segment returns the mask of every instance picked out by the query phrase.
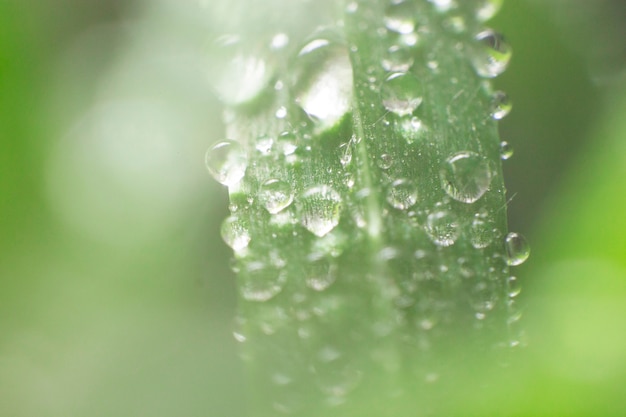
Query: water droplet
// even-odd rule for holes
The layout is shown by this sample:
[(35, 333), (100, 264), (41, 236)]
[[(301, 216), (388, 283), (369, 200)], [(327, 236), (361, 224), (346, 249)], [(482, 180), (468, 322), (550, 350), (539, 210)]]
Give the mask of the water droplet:
[(247, 50), (239, 37), (232, 35), (226, 35), (218, 38), (211, 46), (212, 63), (208, 67), (208, 79), (212, 86), (223, 101), (229, 104), (234, 105), (250, 101), (259, 95), (263, 88), (267, 86), (273, 76), (275, 68), (269, 61), (263, 58), (261, 51)]
[(476, 17), (479, 21), (484, 22), (490, 19), (496, 15), (502, 6), (503, 0), (480, 0), (479, 5), (476, 10)]
[(427, 128), (423, 122), (418, 117), (414, 116), (407, 116), (395, 120), (394, 129), (408, 142), (406, 143), (411, 144), (423, 138), (424, 138)]
[(307, 114), (325, 126), (333, 125), (341, 119), (351, 108), (351, 104), (353, 88), (353, 79), (352, 68), (347, 48), (336, 42), (332, 42), (328, 39), (318, 38), (308, 43), (299, 53), (297, 63), (296, 101)]
[(256, 150), (264, 155), (268, 155), (271, 151), (274, 142), (272, 138), (266, 135), (262, 135), (257, 138), (255, 145)]
[(530, 254), (530, 247), (525, 239), (522, 235), (512, 232), (507, 235), (505, 239), (505, 246), (507, 258), (507, 264), (511, 266), (516, 266), (521, 264), (525, 262), (528, 258)]
[(500, 156), (502, 160), (507, 160), (511, 157), (512, 157), (514, 153), (514, 149), (513, 148), (508, 142), (504, 141), (503, 140), (500, 144)]
[(411, 73), (393, 73), (386, 79), (381, 88), (381, 96), (384, 107), (388, 110), (400, 116), (404, 116), (412, 113), (422, 102), (422, 86), (418, 79)]
[(452, 16), (448, 18), (444, 21), (444, 25), (446, 29), (454, 33), (463, 33), (466, 29), (466, 24), (463, 16), (458, 15), (456, 16)]
[(329, 262), (326, 258), (322, 257), (321, 258), (313, 257), (310, 261), (310, 266), (307, 270), (306, 283), (309, 288), (319, 292), (323, 291), (329, 287), (335, 282), (337, 277), (336, 272), (336, 265)]
[(387, 71), (396, 72), (406, 72), (410, 69), (414, 62), (414, 58), (410, 49), (406, 47), (402, 47), (398, 45), (394, 45), (389, 47), (385, 56), (381, 62), (382, 67)]
[(447, 12), (452, 9), (457, 7), (457, 5), (454, 0), (427, 0), (430, 2), (434, 5), (438, 12), (443, 13)]
[(416, 204), (418, 195), (417, 189), (414, 183), (407, 179), (400, 179), (395, 181), (394, 181), (388, 189), (386, 198), (389, 204), (395, 208), (401, 210), (405, 210)]
[(485, 248), (490, 245), (493, 241), (492, 225), (487, 219), (479, 218), (475, 218), (472, 222), (470, 229), (470, 241), (473, 247), (477, 249)]
[(289, 41), (289, 38), (287, 34), (283, 33), (278, 33), (272, 38), (271, 43), (271, 48), (275, 50), (279, 50), (284, 48), (284, 47), (288, 45)]
[(491, 115), (494, 120), (501, 120), (509, 114), (512, 109), (512, 103), (506, 93), (502, 91), (496, 91), (493, 95), (491, 101)]
[(358, 9), (358, 3), (355, 1), (351, 1), (353, 2), (348, 3), (346, 7), (346, 12), (351, 14), (356, 12)]
[(453, 155), (447, 159), (440, 173), (441, 182), (444, 190), (448, 195), (458, 201), (466, 203), (473, 203), (482, 197), (488, 189), (490, 185), (492, 177), (492, 172), (486, 159), (480, 155), (470, 151), (463, 151)]
[(287, 115), (287, 111), (286, 107), (282, 106), (278, 108), (275, 114), (276, 118), (280, 119), (284, 119)]
[(292, 132), (286, 131), (280, 134), (277, 141), (277, 146), (280, 152), (282, 152), (284, 156), (288, 156), (293, 155), (297, 148), (296, 143), (296, 136)]
[(221, 235), (225, 243), (227, 243), (236, 253), (247, 247), (251, 239), (246, 222), (235, 216), (230, 216), (223, 221), (221, 228)]
[(226, 140), (216, 144), (209, 149), (205, 156), (205, 162), (208, 169), (212, 176), (220, 183), (227, 186), (232, 186), (238, 183), (244, 176), (248, 164), (247, 157), (242, 147), (238, 142), (230, 140)]
[(417, 12), (414, 3), (411, 1), (395, 1), (385, 10), (384, 22), (385, 26), (391, 31), (403, 34), (408, 34), (414, 32), (416, 23), (416, 18)]
[(487, 29), (477, 34), (475, 38), (478, 44), (472, 51), (471, 58), (474, 68), (479, 76), (487, 78), (492, 78), (497, 76), (504, 72), (508, 66), (512, 55), (512, 50), (510, 46), (504, 39), (502, 35), (490, 29)]
[(393, 158), (391, 155), (387, 154), (383, 154), (378, 158), (377, 158), (376, 162), (379, 168), (386, 170), (390, 168), (393, 164)]
[(518, 296), (521, 292), (521, 286), (518, 279), (514, 276), (510, 276), (508, 280), (508, 293), (509, 297), (513, 298)]
[(245, 269), (240, 272), (239, 279), (240, 284), (239, 286), (240, 292), (243, 298), (249, 301), (263, 302), (269, 300), (281, 292), (287, 280), (286, 270), (283, 268), (279, 268), (257, 261), (252, 261), (247, 264)]
[(287, 182), (276, 179), (269, 179), (261, 185), (259, 193), (259, 200), (261, 203), (269, 213), (274, 214), (278, 213), (288, 207), (292, 203), (294, 195), (293, 194), (291, 185)]
[(451, 212), (443, 211), (438, 211), (428, 215), (424, 229), (427, 234), (434, 243), (439, 246), (446, 247), (453, 245), (460, 235), (460, 229), (455, 216)]
[(301, 218), (300, 222), (309, 231), (319, 237), (325, 236), (338, 225), (340, 217), (342, 204), (340, 195), (330, 187), (324, 185), (322, 186), (314, 187), (306, 191), (298, 201), (299, 210)]
[(352, 149), (351, 142), (348, 142), (343, 144), (339, 146), (340, 156), (339, 154), (340, 163), (345, 167), (351, 163), (352, 159)]

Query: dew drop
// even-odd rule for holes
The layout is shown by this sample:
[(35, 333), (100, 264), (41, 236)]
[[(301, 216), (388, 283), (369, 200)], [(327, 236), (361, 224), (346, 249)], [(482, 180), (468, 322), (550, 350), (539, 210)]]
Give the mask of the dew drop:
[(387, 154), (382, 154), (376, 161), (377, 166), (382, 169), (385, 170), (389, 169), (393, 164), (393, 158), (391, 155)]
[(251, 239), (246, 222), (236, 216), (230, 216), (224, 220), (221, 226), (221, 235), (223, 240), (237, 253), (247, 247)]
[(277, 119), (284, 119), (287, 115), (287, 111), (286, 107), (282, 106), (276, 110), (276, 111), (275, 115)]
[(410, 49), (406, 47), (402, 47), (398, 45), (392, 45), (387, 51), (385, 56), (381, 62), (382, 67), (387, 71), (394, 72), (406, 72), (410, 69), (414, 62), (414, 58)]
[(479, 218), (475, 218), (472, 222), (470, 229), (470, 241), (473, 247), (477, 249), (481, 249), (485, 248), (491, 244), (493, 240), (492, 226), (487, 219)]
[(341, 163), (343, 167), (345, 167), (351, 163), (352, 159), (352, 151), (351, 142), (348, 142), (341, 145), (340, 145), (339, 149), (340, 155), (339, 154), (340, 163)]
[(269, 213), (274, 214), (278, 213), (288, 207), (292, 202), (294, 197), (291, 185), (284, 181), (277, 179), (269, 179), (261, 185), (259, 193), (259, 200), (261, 203)]
[(261, 135), (261, 136), (257, 138), (255, 145), (255, 149), (259, 152), (264, 155), (269, 155), (272, 149), (272, 148), (274, 141), (272, 138), (266, 135)]
[(394, 126), (395, 130), (405, 139), (408, 144), (411, 144), (419, 140), (424, 138), (428, 130), (422, 120), (415, 116), (406, 116), (396, 120)]
[(275, 50), (279, 50), (284, 48), (284, 47), (288, 45), (289, 41), (289, 38), (287, 34), (283, 33), (278, 33), (272, 38), (271, 43), (271, 48)]
[(479, 5), (476, 10), (476, 17), (478, 21), (484, 22), (490, 19), (496, 15), (502, 6), (503, 0), (480, 0)]
[(434, 5), (438, 12), (443, 13), (447, 12), (452, 9), (456, 7), (457, 7), (457, 5), (454, 0), (427, 0), (430, 2)]
[(451, 197), (458, 201), (466, 203), (473, 203), (482, 197), (489, 188), (492, 177), (492, 172), (486, 159), (480, 155), (470, 151), (463, 151), (455, 154), (447, 159), (440, 173), (441, 184), (445, 192)]
[(446, 247), (453, 245), (460, 235), (460, 229), (456, 217), (451, 212), (443, 211), (438, 211), (430, 214), (427, 218), (424, 228), (427, 234), (434, 243), (439, 246)]
[(319, 237), (325, 236), (327, 234), (337, 226), (339, 222), (342, 203), (340, 195), (329, 186), (324, 185), (311, 188), (304, 193), (299, 200), (298, 205), (301, 218), (300, 221), (303, 226), (312, 233)]
[(352, 67), (346, 47), (327, 39), (319, 38), (310, 42), (302, 48), (297, 59), (297, 80), (295, 84), (296, 101), (305, 112), (315, 120), (326, 126), (332, 125), (339, 121), (350, 109), (353, 89), (353, 80)]
[(505, 41), (502, 35), (490, 29), (488, 29), (476, 34), (475, 39), (479, 45), (473, 49), (471, 56), (471, 60), (475, 70), (479, 76), (487, 78), (493, 78), (504, 72), (508, 66), (512, 55), (512, 49), (509, 44)]
[(463, 17), (459, 15), (455, 16), (451, 16), (444, 21), (444, 25), (446, 29), (454, 33), (461, 33), (465, 32), (466, 28), (466, 23)]
[(422, 102), (422, 86), (418, 79), (411, 73), (393, 73), (384, 82), (381, 88), (381, 97), (384, 107), (388, 110), (400, 116), (405, 116), (412, 113)]
[(491, 101), (491, 115), (494, 120), (501, 120), (509, 114), (512, 109), (512, 104), (508, 96), (505, 92), (501, 91), (496, 91), (493, 95)]
[(395, 208), (401, 210), (405, 210), (416, 204), (418, 195), (417, 188), (413, 182), (407, 179), (400, 179), (393, 182), (389, 188), (388, 187), (386, 198), (389, 204)]
[(240, 292), (243, 298), (249, 301), (262, 302), (269, 300), (281, 292), (287, 280), (286, 270), (283, 268), (277, 268), (259, 261), (252, 261), (247, 264), (245, 269), (240, 272), (239, 279), (240, 284), (239, 286)]
[(280, 134), (277, 140), (277, 148), (284, 156), (288, 156), (293, 155), (297, 148), (296, 141), (296, 136), (292, 132), (286, 131)]
[(504, 141), (503, 140), (500, 144), (500, 156), (502, 160), (507, 160), (512, 157), (514, 153), (514, 149), (513, 148), (508, 142)]
[(220, 142), (209, 148), (205, 156), (205, 161), (207, 168), (212, 176), (220, 183), (227, 186), (232, 186), (238, 183), (244, 177), (248, 162), (247, 157), (242, 147), (238, 142), (230, 140), (226, 140)]
[(313, 290), (320, 292), (325, 290), (335, 282), (337, 277), (336, 272), (336, 265), (332, 264), (325, 258), (319, 258), (313, 257), (310, 261), (310, 268), (307, 269), (306, 285)]
[(385, 10), (384, 23), (388, 30), (402, 34), (408, 34), (414, 32), (416, 23), (416, 11), (413, 2), (409, 1), (395, 1)]
[(507, 235), (505, 239), (505, 246), (507, 258), (507, 264), (511, 266), (516, 266), (521, 264), (525, 262), (528, 258), (530, 254), (530, 247), (525, 239), (522, 235), (512, 232)]

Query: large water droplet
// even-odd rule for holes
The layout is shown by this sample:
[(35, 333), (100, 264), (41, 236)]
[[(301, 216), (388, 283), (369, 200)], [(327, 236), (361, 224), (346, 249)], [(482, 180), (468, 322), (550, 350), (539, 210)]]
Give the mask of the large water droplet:
[(480, 0), (477, 8), (476, 9), (476, 17), (478, 21), (484, 22), (490, 19), (496, 15), (502, 6), (503, 0)]
[(248, 162), (247, 157), (242, 147), (238, 142), (230, 140), (226, 140), (216, 144), (209, 149), (205, 156), (205, 162), (208, 169), (212, 176), (220, 183), (227, 186), (232, 186), (236, 184), (244, 177)]
[(389, 204), (395, 208), (401, 210), (405, 210), (413, 206), (417, 201), (418, 194), (416, 186), (412, 181), (405, 179), (401, 179), (394, 181), (388, 189), (386, 197)]
[(276, 179), (269, 179), (262, 184), (259, 191), (259, 200), (269, 213), (274, 214), (278, 213), (289, 206), (293, 200), (293, 193), (291, 185), (287, 182)]
[(492, 177), (492, 172), (486, 159), (480, 155), (470, 151), (464, 151), (455, 154), (447, 159), (440, 173), (441, 182), (444, 190), (448, 195), (458, 201), (466, 203), (472, 203), (481, 198), (488, 189), (490, 185)]
[(248, 102), (258, 96), (262, 90), (267, 86), (273, 75), (274, 67), (260, 51), (249, 50), (245, 48), (239, 37), (232, 35), (226, 35), (218, 38), (211, 46), (211, 53), (212, 61), (208, 67), (208, 78), (209, 82), (223, 101), (232, 105)]
[(230, 216), (223, 221), (221, 228), (221, 235), (224, 241), (236, 252), (240, 251), (248, 246), (251, 239), (246, 222), (236, 216)]
[(447, 211), (438, 211), (430, 214), (427, 218), (424, 228), (427, 234), (434, 243), (439, 246), (446, 247), (453, 245), (460, 235), (460, 229), (455, 215)]
[(501, 120), (509, 114), (512, 109), (512, 103), (506, 93), (502, 91), (497, 91), (492, 95), (491, 104), (491, 115), (494, 120)]
[(512, 50), (510, 46), (504, 39), (502, 35), (490, 29), (487, 29), (477, 34), (475, 38), (479, 45), (473, 48), (471, 55), (471, 59), (474, 67), (478, 75), (487, 78), (492, 78), (497, 76), (504, 72), (508, 66), (512, 55)]
[(522, 235), (512, 232), (507, 235), (505, 239), (505, 245), (507, 260), (507, 264), (511, 266), (516, 266), (521, 264), (525, 262), (528, 258), (530, 254), (530, 247), (525, 239)]
[(339, 222), (342, 203), (340, 195), (330, 187), (326, 185), (314, 187), (306, 191), (301, 197), (298, 202), (301, 224), (312, 233), (319, 237), (324, 236), (336, 227)]
[(253, 261), (246, 264), (246, 268), (239, 273), (239, 286), (240, 292), (243, 298), (249, 301), (263, 302), (272, 298), (281, 292), (287, 280), (287, 274), (285, 268), (280, 268), (257, 261)]
[(351, 108), (351, 104), (353, 88), (353, 79), (352, 68), (347, 48), (343, 45), (321, 37), (310, 42), (302, 48), (298, 56), (297, 69), (297, 80), (295, 85), (296, 101), (308, 115), (326, 126), (332, 125), (339, 121)]
[(391, 31), (403, 34), (408, 34), (414, 32), (416, 23), (416, 17), (417, 13), (414, 2), (410, 1), (396, 1), (398, 0), (392, 2), (385, 11), (384, 22), (385, 26)]
[(381, 97), (384, 107), (388, 110), (400, 116), (404, 116), (412, 113), (422, 102), (422, 94), (423, 90), (420, 82), (412, 73), (393, 73), (384, 82), (381, 88)]

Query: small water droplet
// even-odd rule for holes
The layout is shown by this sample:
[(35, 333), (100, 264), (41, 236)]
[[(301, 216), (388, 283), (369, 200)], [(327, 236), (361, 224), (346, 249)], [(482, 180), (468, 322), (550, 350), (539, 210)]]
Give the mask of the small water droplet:
[(306, 283), (308, 287), (316, 291), (320, 292), (325, 290), (335, 282), (337, 277), (336, 272), (336, 265), (332, 264), (329, 260), (324, 257), (316, 258), (318, 257), (313, 257), (310, 261), (309, 267), (307, 270)]
[(447, 159), (440, 173), (441, 184), (445, 192), (451, 197), (458, 201), (466, 203), (473, 203), (482, 197), (489, 188), (492, 177), (492, 172), (486, 159), (480, 155), (470, 151), (463, 151), (455, 154)]
[(312, 233), (319, 237), (325, 236), (338, 225), (340, 219), (342, 203), (340, 195), (329, 186), (324, 185), (311, 188), (302, 195), (298, 202), (299, 212), (301, 217), (300, 221), (303, 226)]
[(376, 161), (378, 167), (384, 170), (388, 169), (392, 166), (394, 161), (392, 156), (388, 154), (382, 154)]
[(284, 119), (287, 115), (287, 111), (286, 107), (282, 106), (278, 108), (275, 114), (276, 118), (280, 119)]
[(458, 15), (456, 16), (452, 16), (448, 18), (444, 21), (444, 25), (446, 29), (454, 33), (463, 33), (466, 29), (466, 23), (463, 16)]
[(259, 261), (252, 261), (246, 264), (246, 268), (242, 270), (239, 276), (239, 289), (243, 298), (249, 301), (262, 302), (269, 300), (281, 292), (287, 280), (287, 274), (285, 268), (277, 268)]
[(288, 45), (289, 41), (289, 38), (287, 34), (283, 33), (278, 33), (272, 38), (271, 43), (271, 48), (275, 50), (279, 50), (284, 48), (284, 47)]
[(518, 296), (521, 292), (521, 286), (518, 279), (514, 276), (510, 276), (508, 280), (508, 293), (509, 297), (513, 298)]
[(261, 203), (269, 213), (274, 214), (278, 213), (288, 207), (292, 202), (294, 197), (291, 185), (287, 182), (276, 179), (269, 179), (262, 184), (259, 191), (259, 200)]
[(525, 262), (528, 258), (530, 254), (530, 247), (525, 239), (522, 235), (512, 232), (507, 235), (505, 239), (505, 246), (507, 258), (507, 264), (511, 266), (516, 266), (521, 264)]
[(417, 188), (413, 182), (407, 179), (400, 179), (395, 181), (394, 181), (388, 189), (386, 198), (389, 204), (395, 208), (401, 210), (405, 210), (416, 204), (418, 195)]
[(490, 222), (486, 219), (478, 217), (474, 218), (470, 227), (470, 241), (473, 247), (477, 249), (485, 248), (490, 245), (493, 241), (492, 226)]
[(457, 7), (457, 5), (454, 0), (427, 0), (430, 2), (434, 5), (438, 12), (443, 13), (445, 13)]
[(216, 144), (209, 149), (205, 156), (205, 162), (208, 169), (212, 176), (220, 183), (227, 186), (232, 186), (238, 183), (244, 177), (248, 162), (247, 157), (242, 147), (238, 142), (230, 140), (226, 140)]
[(428, 215), (424, 228), (427, 234), (434, 243), (439, 246), (446, 247), (453, 245), (460, 235), (460, 229), (456, 217), (451, 212), (445, 211), (438, 211)]
[(501, 120), (509, 114), (512, 109), (512, 103), (506, 93), (502, 91), (497, 91), (492, 95), (491, 104), (491, 115), (494, 120)]
[(238, 217), (236, 216), (230, 216), (224, 220), (221, 226), (221, 235), (223, 240), (237, 253), (247, 247), (251, 239), (246, 222)]
[(487, 78), (492, 78), (497, 76), (504, 72), (508, 66), (512, 55), (512, 48), (505, 40), (502, 35), (490, 29), (487, 29), (477, 34), (474, 39), (479, 43), (472, 51), (471, 58), (474, 68), (479, 76)]
[(351, 142), (348, 142), (341, 145), (340, 145), (339, 149), (340, 155), (339, 154), (340, 163), (341, 163), (343, 167), (345, 167), (351, 163), (352, 159), (352, 149)]
[(279, 150), (279, 152), (282, 152), (284, 156), (288, 156), (293, 155), (297, 148), (296, 143), (296, 136), (292, 132), (286, 131), (280, 134), (277, 141), (277, 147)]
[(257, 138), (255, 145), (256, 150), (262, 154), (264, 155), (268, 155), (271, 151), (274, 142), (272, 138), (266, 135), (262, 135)]
[(385, 56), (381, 62), (382, 67), (387, 71), (396, 72), (406, 72), (410, 69), (414, 62), (414, 58), (410, 49), (406, 47), (402, 47), (398, 45), (392, 45), (387, 51)]
[(298, 56), (297, 69), (297, 80), (295, 85), (296, 101), (305, 112), (315, 120), (326, 126), (332, 125), (339, 121), (351, 108), (351, 104), (353, 88), (353, 79), (352, 68), (347, 48), (340, 44), (321, 37), (310, 42), (302, 48)]
[(504, 141), (503, 140), (500, 144), (500, 156), (502, 160), (507, 160), (512, 157), (514, 153), (514, 149), (513, 148), (508, 142)]
[(346, 7), (346, 12), (351, 14), (356, 12), (358, 9), (358, 3), (355, 1), (351, 1), (353, 2), (348, 3)]
[(415, 28), (417, 11), (415, 9), (415, 4), (411, 1), (394, 1), (388, 7), (385, 12), (384, 21), (385, 26), (391, 31), (403, 34), (408, 34), (414, 32)]
[(384, 107), (388, 110), (400, 116), (404, 116), (412, 113), (422, 102), (422, 86), (417, 77), (410, 73), (393, 73), (384, 82), (381, 88), (381, 97)]
[(480, 22), (484, 22), (490, 19), (496, 15), (502, 6), (503, 0), (480, 0), (479, 5), (476, 10), (476, 17)]

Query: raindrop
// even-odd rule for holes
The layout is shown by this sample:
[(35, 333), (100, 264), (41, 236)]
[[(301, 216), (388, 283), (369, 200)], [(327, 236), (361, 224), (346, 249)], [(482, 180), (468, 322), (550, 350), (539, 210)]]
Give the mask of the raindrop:
[(415, 116), (409, 116), (396, 119), (394, 126), (395, 130), (405, 139), (408, 144), (411, 144), (424, 137), (427, 131), (427, 127), (425, 125), (422, 120)]
[(500, 156), (502, 160), (507, 160), (512, 157), (514, 153), (514, 149), (513, 148), (508, 142), (504, 141), (503, 140), (500, 144)]
[(486, 159), (479, 154), (469, 151), (463, 151), (455, 154), (447, 159), (440, 173), (440, 177), (443, 189), (448, 195), (458, 201), (466, 203), (473, 203), (482, 197), (488, 189), (490, 185), (492, 177), (492, 172)]
[(473, 247), (477, 249), (481, 249), (485, 248), (491, 244), (493, 240), (493, 236), (491, 224), (488, 220), (480, 218), (475, 218), (472, 222), (470, 229), (470, 241)]
[(416, 204), (418, 195), (416, 186), (412, 181), (405, 179), (400, 179), (395, 181), (394, 181), (388, 189), (386, 197), (389, 204), (395, 208), (401, 210), (405, 210)]
[(530, 254), (530, 247), (525, 239), (522, 235), (512, 232), (507, 235), (505, 239), (505, 246), (507, 258), (507, 264), (511, 266), (516, 266), (521, 264), (525, 262), (528, 258)]
[(488, 29), (476, 34), (475, 39), (479, 44), (474, 48), (471, 54), (471, 60), (475, 70), (479, 76), (487, 78), (493, 78), (504, 72), (508, 66), (512, 55), (512, 50), (510, 46), (504, 39), (502, 35), (490, 29)]
[(303, 226), (312, 233), (319, 237), (325, 236), (338, 225), (339, 221), (342, 204), (340, 195), (330, 187), (324, 185), (311, 188), (304, 193), (298, 201), (299, 211), (301, 217), (300, 221)]
[(325, 258), (320, 258), (314, 257), (310, 260), (311, 262), (310, 267), (307, 271), (306, 284), (309, 288), (319, 292), (323, 291), (329, 287), (335, 282), (337, 277), (336, 272), (336, 265), (332, 264)]
[(232, 186), (238, 183), (244, 176), (248, 164), (247, 157), (242, 147), (238, 142), (230, 140), (226, 140), (218, 143), (211, 147), (207, 152), (205, 156), (205, 162), (208, 169), (212, 176), (220, 183), (227, 186)]
[(384, 82), (381, 88), (381, 96), (384, 107), (388, 110), (400, 116), (404, 116), (412, 113), (422, 102), (422, 86), (418, 79), (411, 73), (393, 73)]
[(480, 0), (479, 5), (476, 10), (476, 17), (479, 21), (484, 22), (490, 19), (496, 15), (502, 6), (503, 0)]
[(223, 221), (221, 228), (221, 235), (225, 243), (227, 243), (236, 253), (247, 247), (251, 239), (246, 222), (235, 216), (230, 216)]
[(259, 261), (252, 261), (247, 264), (245, 269), (240, 272), (239, 279), (240, 284), (239, 286), (240, 292), (243, 298), (249, 301), (263, 302), (269, 300), (281, 292), (287, 280), (286, 270), (283, 268), (277, 268)]
[(492, 95), (491, 104), (491, 115), (494, 120), (501, 120), (509, 114), (512, 109), (512, 104), (508, 96), (505, 92), (501, 91), (497, 91)]
[(412, 1), (395, 1), (385, 10), (384, 23), (388, 30), (402, 34), (408, 34), (414, 32), (416, 23), (416, 18), (417, 12)]
[(284, 181), (274, 178), (266, 181), (261, 185), (259, 193), (259, 200), (261, 203), (269, 213), (274, 214), (278, 213), (288, 207), (292, 202), (294, 197), (291, 185)]
[(393, 45), (389, 47), (385, 56), (381, 62), (382, 67), (387, 71), (396, 72), (406, 72), (410, 69), (414, 62), (414, 58), (411, 49), (397, 45)]
[(427, 234), (434, 243), (439, 246), (446, 247), (453, 245), (460, 235), (460, 229), (455, 216), (451, 212), (443, 211), (438, 211), (430, 214), (427, 218), (424, 228)]
[(353, 74), (347, 48), (341, 44), (322, 38), (318, 38), (305, 45), (298, 55), (297, 70), (298, 75), (295, 87), (296, 95), (296, 101), (305, 112), (314, 119), (327, 126), (335, 124), (350, 110), (353, 90)]

